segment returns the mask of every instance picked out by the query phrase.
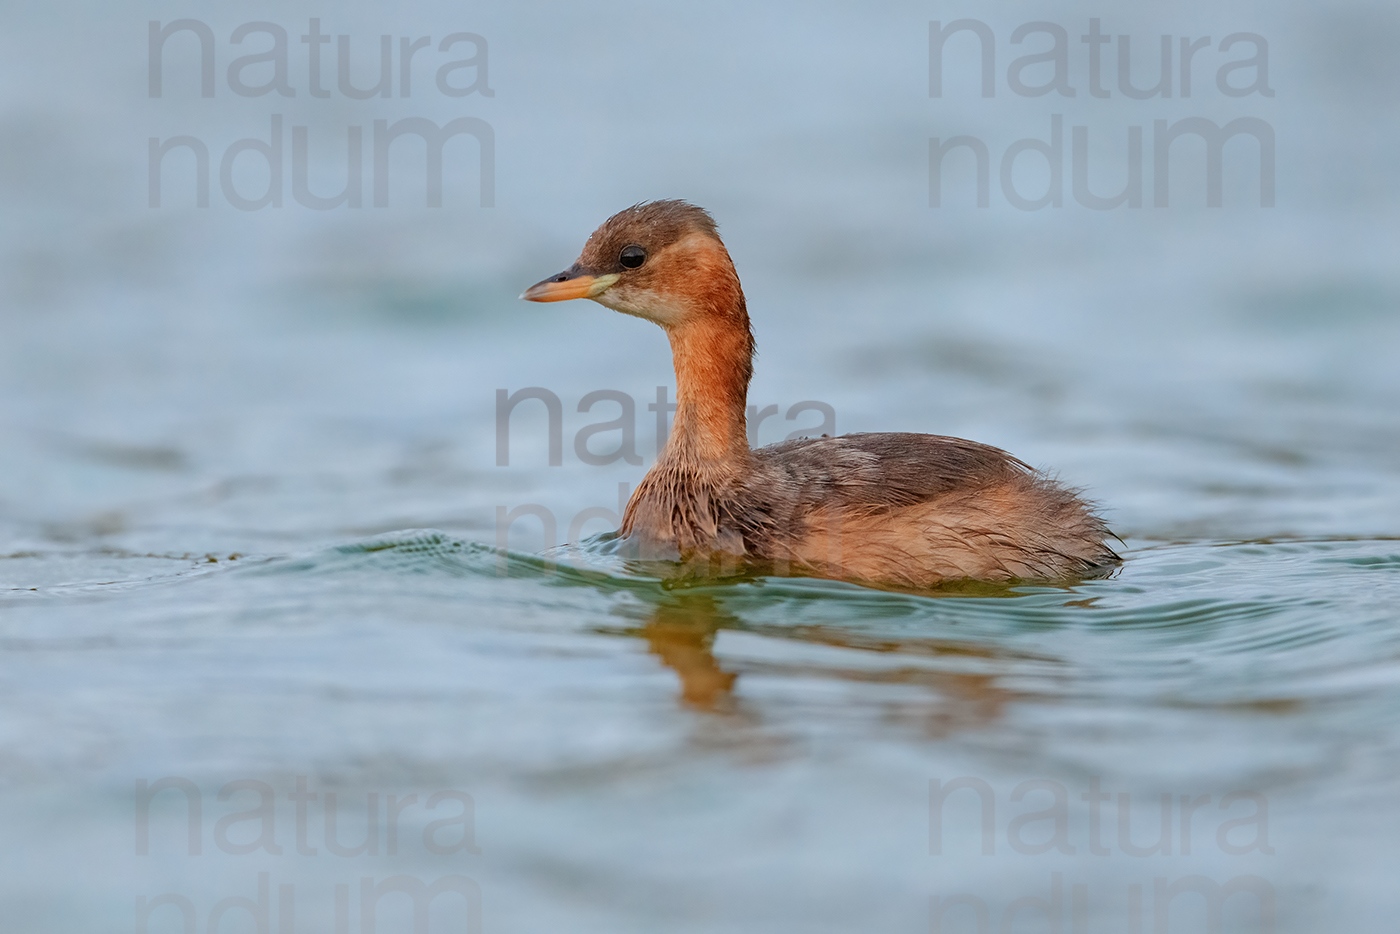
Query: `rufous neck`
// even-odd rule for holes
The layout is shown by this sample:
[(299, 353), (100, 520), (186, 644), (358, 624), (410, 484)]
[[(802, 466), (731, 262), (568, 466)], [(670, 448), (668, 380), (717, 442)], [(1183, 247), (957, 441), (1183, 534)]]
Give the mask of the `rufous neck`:
[(669, 459), (717, 465), (746, 463), (750, 455), (746, 425), (747, 390), (752, 370), (753, 346), (741, 295), (732, 314), (700, 316), (668, 328), (677, 382), (677, 406), (673, 428), (662, 457)]

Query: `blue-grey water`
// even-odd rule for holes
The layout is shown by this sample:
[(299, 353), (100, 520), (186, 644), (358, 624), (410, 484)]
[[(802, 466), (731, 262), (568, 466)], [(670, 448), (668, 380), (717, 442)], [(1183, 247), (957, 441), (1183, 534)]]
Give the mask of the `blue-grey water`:
[[(659, 931), (1376, 932), (1394, 929), (1400, 893), (1400, 184), (1397, 179), (1400, 17), (1391, 3), (976, 6), (552, 4), (249, 4), (229, 10), (172, 2), (0, 5), (0, 901), (6, 932)], [(758, 443), (821, 427), (825, 405), (837, 431), (922, 430), (992, 442), (1089, 490), (1125, 543), (1121, 573), (1075, 586), (962, 587), (915, 595), (805, 579), (675, 580), (591, 546), (655, 456), (657, 387), (673, 395), (666, 341), (655, 327), (587, 303), (525, 305), (520, 290), (570, 263), (593, 226), (628, 203), (685, 196), (714, 212), (744, 281), (757, 342)], [(481, 120), (490, 134), (447, 143), (441, 208), (426, 207), (422, 141), (405, 137), (382, 168), (389, 206), (375, 206), (375, 120)], [(1167, 204), (1156, 207), (1158, 120), (1262, 123), (1274, 166), (1269, 197), (1258, 136), (1225, 142), (1216, 208), (1200, 139), (1172, 143)], [(1060, 125), (1062, 203), (1031, 212), (1008, 199), (999, 167), (1017, 139), (1049, 141)], [(1037, 20), (1065, 30), (1067, 93), (1017, 94), (1006, 69), (1051, 45), (1053, 30), (1011, 39)], [(941, 97), (930, 97), (929, 20), (979, 19), (996, 43), (993, 95), (983, 97), (975, 33), (948, 38)], [(1086, 127), (1089, 190), (1109, 198), (1129, 179), (1132, 127), (1141, 131), (1141, 206), (1091, 210), (1075, 192), (1074, 127)], [(258, 21), (286, 31), (285, 92), (236, 94), (229, 67), (276, 41)], [(294, 127), (306, 127), (305, 182), (322, 199), (344, 190), (352, 126), (361, 134), (360, 206), (316, 211), (295, 196)], [(965, 136), (988, 147), (988, 206), (980, 209), (971, 148), (944, 157), (939, 207), (930, 207), (930, 140)], [(213, 97), (202, 97), (198, 31), (172, 34), (152, 97), (149, 33), (187, 18), (214, 38)], [(208, 150), (209, 206), (200, 208), (192, 148), (170, 151), (151, 207), (150, 147), (183, 135)], [(336, 84), (337, 36), (348, 36), (351, 88), (375, 87), (380, 35), (390, 36), (389, 95), (355, 99)], [(1012, 195), (1033, 200), (1053, 182), (1044, 154), (1031, 148), (1011, 164)], [(501, 438), (497, 397), (534, 386), (559, 399), (558, 466), (544, 402), (521, 401)], [(1121, 36), (1131, 37), (1130, 86), (1151, 88), (1169, 35), (1171, 96), (1132, 97), (1118, 85)], [(280, 179), (248, 147), (220, 173), (237, 139), (271, 140), (281, 125)], [(1102, 24), (1101, 97), (1090, 90), (1090, 20)], [(276, 82), (273, 63), (235, 68), (245, 88)], [(1051, 82), (1051, 62), (1017, 71), (1023, 87)], [(1182, 38), (1204, 42), (1182, 87)], [(426, 43), (403, 76), (401, 37)], [(323, 57), (319, 96), (310, 86), (311, 47)]]

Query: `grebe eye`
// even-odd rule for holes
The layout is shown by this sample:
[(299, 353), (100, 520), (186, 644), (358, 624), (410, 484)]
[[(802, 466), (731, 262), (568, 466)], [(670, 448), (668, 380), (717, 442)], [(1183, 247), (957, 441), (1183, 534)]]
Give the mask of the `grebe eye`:
[(630, 245), (623, 248), (619, 257), (619, 261), (622, 266), (629, 269), (634, 269), (640, 267), (645, 261), (647, 256), (646, 252), (642, 247), (635, 245)]

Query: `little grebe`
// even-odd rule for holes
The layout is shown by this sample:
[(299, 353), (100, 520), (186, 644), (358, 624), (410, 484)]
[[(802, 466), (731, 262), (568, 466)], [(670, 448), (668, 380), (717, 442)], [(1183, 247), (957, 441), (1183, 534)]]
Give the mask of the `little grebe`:
[(521, 298), (543, 302), (582, 298), (662, 325), (670, 341), (677, 382), (675, 423), (663, 451), (628, 502), (619, 535), (642, 556), (706, 560), (746, 558), (772, 563), (789, 572), (917, 587), (953, 580), (1066, 579), (1102, 573), (1121, 560), (1104, 542), (1111, 534), (1101, 518), (1073, 492), (1000, 449), (961, 439), (914, 433), (873, 433), (792, 440), (752, 450), (746, 438), (746, 399), (754, 350), (745, 301), (734, 265), (708, 212), (686, 202), (670, 200), (639, 204), (612, 216), (591, 235), (573, 266), (529, 288)]

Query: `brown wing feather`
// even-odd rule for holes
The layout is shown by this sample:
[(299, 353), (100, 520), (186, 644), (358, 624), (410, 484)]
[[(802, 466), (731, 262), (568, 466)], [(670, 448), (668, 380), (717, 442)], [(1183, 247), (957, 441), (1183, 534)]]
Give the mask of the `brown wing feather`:
[(828, 505), (892, 507), (919, 504), (955, 491), (977, 489), (1034, 474), (1030, 466), (998, 448), (958, 438), (914, 433), (860, 433), (841, 436), (787, 441), (755, 450), (754, 457), (781, 483), (790, 489), (798, 502)]
[(762, 515), (762, 525), (750, 525), (745, 537), (757, 553), (790, 555), (796, 560), (840, 575), (918, 583), (960, 577), (982, 578), (1055, 577), (1085, 573), (1117, 563), (1117, 555), (1103, 543), (1111, 533), (1089, 505), (1070, 490), (999, 448), (957, 438), (911, 433), (880, 433), (788, 441), (754, 451), (762, 487), (750, 487), (749, 502), (769, 502), (771, 508), (749, 512), (750, 522)]

